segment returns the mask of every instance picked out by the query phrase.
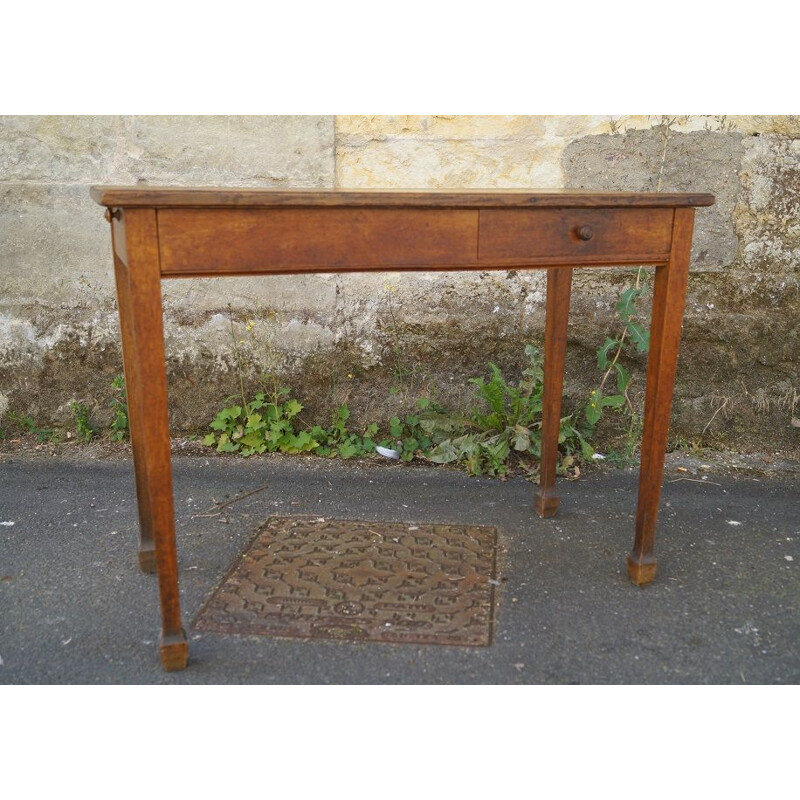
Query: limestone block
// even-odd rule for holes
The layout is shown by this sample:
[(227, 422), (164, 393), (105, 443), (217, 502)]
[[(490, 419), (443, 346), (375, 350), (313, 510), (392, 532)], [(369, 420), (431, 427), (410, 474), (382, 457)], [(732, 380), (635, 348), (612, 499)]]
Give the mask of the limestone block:
[(133, 181), (144, 180), (152, 184), (261, 186), (294, 188), (332, 186), (334, 175), (333, 148), (333, 117), (320, 116), (132, 116), (123, 118), (124, 149), (118, 163), (121, 173)]
[(103, 216), (103, 210), (90, 199), (86, 186), (33, 183), (0, 183), (0, 303), (41, 303), (54, 305), (103, 307), (114, 300), (113, 272), (109, 227)]
[(564, 116), (552, 115), (546, 117), (546, 131), (548, 136), (562, 138), (570, 140), (583, 136), (607, 133), (613, 133), (615, 125), (642, 126), (641, 120), (648, 118), (601, 115), (578, 115)]
[(697, 211), (692, 262), (696, 269), (707, 270), (722, 269), (734, 261), (739, 244), (732, 217), (740, 187), (737, 175), (743, 153), (742, 135), (735, 132), (670, 132), (665, 149), (661, 129), (653, 128), (619, 135), (586, 136), (566, 146), (562, 160), (568, 188), (616, 191), (688, 191), (712, 192), (716, 197), (715, 205)]
[(119, 118), (107, 116), (2, 116), (0, 120), (0, 180), (42, 181), (84, 183), (103, 182), (113, 174), (122, 128)]
[(558, 158), (562, 145), (535, 138), (505, 139), (476, 139), (470, 140), (398, 138), (379, 141), (369, 140), (359, 144), (343, 143), (337, 149), (337, 185), (343, 188), (361, 187), (414, 188), (488, 188), (521, 187), (554, 188), (561, 185), (562, 177)]
[(800, 115), (734, 115), (727, 117), (726, 123), (734, 126), (734, 129), (746, 135), (759, 134), (776, 134), (796, 138), (800, 137)]
[(756, 292), (763, 298), (797, 297), (800, 268), (800, 142), (776, 136), (748, 137), (740, 175), (743, 187), (743, 192), (736, 210), (735, 220), (744, 244), (741, 255), (742, 265), (750, 278), (741, 286), (743, 293)]
[(439, 115), (417, 116), (411, 115), (395, 116), (336, 116), (337, 142), (356, 144), (360, 141), (379, 140), (401, 136), (421, 138), (470, 140), (487, 138), (492, 139), (543, 137), (545, 132), (545, 116)]

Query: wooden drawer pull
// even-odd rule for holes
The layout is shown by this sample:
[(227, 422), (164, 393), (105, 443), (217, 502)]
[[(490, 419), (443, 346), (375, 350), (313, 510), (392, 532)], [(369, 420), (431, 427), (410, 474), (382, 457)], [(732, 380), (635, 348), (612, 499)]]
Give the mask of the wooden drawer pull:
[(587, 225), (583, 225), (576, 229), (577, 236), (582, 240), (586, 241), (590, 240), (593, 236), (593, 231), (591, 226)]

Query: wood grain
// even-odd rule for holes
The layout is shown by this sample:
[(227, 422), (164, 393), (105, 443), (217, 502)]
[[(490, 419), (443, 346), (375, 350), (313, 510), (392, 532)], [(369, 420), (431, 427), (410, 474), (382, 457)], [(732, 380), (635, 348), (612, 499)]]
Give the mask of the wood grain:
[(229, 274), (282, 272), (303, 270), (343, 272), (354, 269), (392, 269), (410, 266), (428, 268), (476, 261), (478, 212), (473, 210), (427, 209), (323, 209), (243, 209), (237, 210), (165, 209), (158, 211), (162, 274), (176, 276), (183, 274)]
[(535, 508), (541, 517), (555, 516), (559, 502), (556, 487), (556, 471), (558, 456), (558, 439), (560, 428), (563, 380), (567, 340), (567, 332), (571, 290), (572, 268), (552, 268), (548, 270), (545, 332), (544, 381), (542, 412), (540, 477), (535, 496)]
[(490, 209), (480, 211), (480, 240), (479, 261), (496, 263), (565, 259), (577, 259), (581, 264), (589, 261), (611, 263), (649, 263), (666, 261), (669, 253), (673, 214), (673, 209), (632, 208), (628, 209)]
[(110, 224), (112, 233), (112, 245), (114, 256), (120, 260), (126, 267), (128, 263), (128, 259), (125, 230), (125, 222), (124, 213), (120, 211), (119, 217), (112, 219)]
[(531, 207), (589, 207), (593, 208), (648, 207), (659, 208), (713, 205), (715, 196), (705, 193), (646, 193), (519, 189), (487, 190), (392, 190), (378, 189), (368, 190), (312, 189), (274, 190), (251, 188), (192, 187), (161, 187), (141, 185), (137, 186), (92, 186), (90, 192), (96, 203), (106, 206), (166, 208), (193, 207), (261, 207), (265, 208), (288, 207), (425, 207), (448, 208)]
[(122, 237), (119, 229), (112, 229), (114, 242), (114, 262), (123, 357), (123, 368), (125, 380), (129, 429), (133, 454), (139, 524), (139, 535), (138, 556), (140, 567), (144, 572), (152, 573), (156, 572), (155, 544), (148, 486), (145, 474), (145, 432), (146, 416), (142, 415), (141, 404), (137, 402), (136, 389), (140, 384), (133, 329), (133, 312), (130, 295), (130, 282), (127, 267), (117, 253)]
[(121, 284), (124, 360), (128, 405), (133, 423), (131, 430), (138, 440), (134, 456), (139, 463), (136, 471), (137, 492), (144, 496), (138, 507), (148, 518), (141, 530), (153, 539), (160, 598), (162, 629), (162, 663), (166, 669), (180, 669), (187, 663), (188, 647), (181, 623), (167, 403), (167, 390), (156, 213), (154, 209), (133, 209), (125, 212), (125, 238), (129, 261), (127, 269), (118, 269), (117, 277)]
[(671, 251), (668, 265), (657, 268), (654, 286), (647, 374), (644, 426), (642, 438), (639, 486), (634, 546), (627, 560), (628, 575), (633, 582), (641, 586), (654, 580), (657, 566), (653, 551), (660, 497), (674, 383), (680, 339), (691, 251), (694, 215), (694, 209), (681, 209), (676, 211)]

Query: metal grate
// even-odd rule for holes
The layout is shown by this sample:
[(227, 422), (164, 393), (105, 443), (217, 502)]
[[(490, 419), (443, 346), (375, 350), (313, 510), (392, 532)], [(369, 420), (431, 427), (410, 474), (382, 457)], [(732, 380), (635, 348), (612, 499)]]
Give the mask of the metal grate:
[(308, 517), (271, 518), (197, 616), (194, 628), (204, 631), (300, 638), (473, 646), (487, 646), (491, 641), (497, 533), (494, 527), (349, 521)]

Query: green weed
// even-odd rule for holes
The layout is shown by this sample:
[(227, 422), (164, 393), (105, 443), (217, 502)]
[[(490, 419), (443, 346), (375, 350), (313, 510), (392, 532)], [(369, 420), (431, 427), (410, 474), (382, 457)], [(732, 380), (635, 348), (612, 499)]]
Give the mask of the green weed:
[[(543, 361), (539, 349), (530, 344), (525, 347), (528, 364), (518, 385), (508, 382), (496, 365), (490, 364), (490, 379), (474, 378), (469, 381), (476, 386), (476, 398), (481, 404), (473, 409), (469, 421), (469, 429), (457, 436), (446, 439), (427, 453), (427, 458), (436, 463), (462, 463), (471, 475), (486, 474), (504, 476), (515, 463), (519, 463), (530, 473), (533, 469), (530, 459), (539, 459), (541, 452), (541, 423), (543, 384)], [(591, 459), (594, 451), (574, 422), (571, 415), (560, 420), (559, 444), (564, 455), (570, 457), (579, 452), (583, 458)]]
[(39, 428), (32, 417), (28, 415), (24, 415), (14, 412), (10, 412), (7, 418), (23, 430), (36, 436), (38, 443), (55, 442), (60, 439), (60, 435), (58, 431), (54, 429), (44, 428)]
[(89, 420), (90, 412), (87, 406), (74, 400), (70, 405), (74, 416), (76, 428), (76, 434), (78, 439), (88, 442), (95, 436), (96, 431)]
[(129, 424), (126, 392), (124, 378), (122, 374), (118, 374), (113, 380), (111, 384), (114, 393), (109, 405), (114, 415), (110, 427), (110, 438), (114, 441), (122, 441), (129, 436)]

